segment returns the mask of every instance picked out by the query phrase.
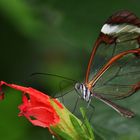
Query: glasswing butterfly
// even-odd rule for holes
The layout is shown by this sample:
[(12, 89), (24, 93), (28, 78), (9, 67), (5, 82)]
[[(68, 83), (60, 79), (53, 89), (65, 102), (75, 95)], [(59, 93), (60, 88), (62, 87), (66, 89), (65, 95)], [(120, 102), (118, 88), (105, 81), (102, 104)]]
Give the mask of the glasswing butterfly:
[[(82, 94), (82, 98), (86, 101), (90, 103), (91, 102), (91, 98), (94, 97), (100, 100), (111, 107), (115, 110), (122, 115), (126, 117), (130, 117), (130, 118), (134, 116), (133, 112), (116, 104), (109, 99), (109, 98), (114, 99), (123, 99), (130, 96), (135, 93), (140, 89), (140, 50), (139, 46), (140, 42), (140, 19), (133, 14), (132, 12), (126, 11), (119, 11), (113, 15), (106, 21), (101, 30), (101, 32), (97, 40), (96, 41), (91, 54), (86, 73), (85, 82), (83, 83), (78, 83), (75, 85), (75, 89), (80, 93)], [(94, 76), (91, 76), (91, 80), (89, 80), (90, 71), (92, 64), (92, 62), (94, 58), (98, 48), (100, 47), (102, 43), (109, 44), (107, 45), (115, 44), (111, 58), (108, 61)], [(117, 49), (119, 43), (121, 43), (125, 46), (125, 50), (122, 49), (118, 54), (114, 54), (118, 48)], [(126, 44), (130, 46), (131, 44), (134, 48), (127, 48)], [(106, 47), (110, 47), (112, 46), (108, 46)]]
[[(77, 94), (90, 105), (94, 97), (98, 99), (108, 105), (120, 114), (126, 117), (130, 118), (136, 115), (131, 111), (123, 107), (122, 107), (111, 101), (111, 99), (123, 99), (128, 97), (137, 92), (140, 88), (140, 47), (139, 49), (140, 41), (140, 19), (131, 12), (127, 11), (119, 11), (110, 17), (104, 24), (92, 50), (86, 71), (85, 82), (81, 83), (76, 82), (75, 86), (75, 90), (79, 93)], [(101, 67), (97, 72), (93, 74), (89, 71), (94, 68), (92, 67), (93, 59), (95, 63), (95, 57), (98, 53), (98, 50), (103, 46), (100, 44), (105, 44), (106, 49), (113, 47), (112, 52), (109, 58)], [(58, 77), (75, 82), (75, 80), (61, 76), (49, 74), (46, 74), (47, 75), (57, 76)], [(59, 95), (55, 97), (62, 97), (68, 94), (66, 93), (62, 94)], [(40, 74), (44, 74), (46, 73), (35, 73), (32, 75)], [(71, 103), (74, 101), (72, 99)], [(114, 46), (111, 45), (114, 44)], [(103, 53), (105, 52), (100, 52)]]
[(78, 92), (82, 94), (82, 98), (87, 102), (91, 103), (91, 98), (95, 97), (96, 98), (108, 105), (122, 115), (126, 117), (130, 117), (130, 118), (134, 116), (134, 113), (125, 108), (118, 105), (111, 101), (109, 98), (114, 99), (123, 99), (128, 97), (140, 90), (140, 48), (136, 49), (125, 51), (116, 55), (109, 60), (97, 73), (92, 79), (84, 83), (76, 83), (75, 88)]

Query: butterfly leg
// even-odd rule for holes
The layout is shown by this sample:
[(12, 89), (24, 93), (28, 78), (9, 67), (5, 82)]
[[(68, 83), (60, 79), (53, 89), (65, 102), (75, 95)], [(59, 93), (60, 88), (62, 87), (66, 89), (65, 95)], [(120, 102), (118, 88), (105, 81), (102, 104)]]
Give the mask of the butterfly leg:
[(78, 96), (75, 103), (72, 113), (74, 114), (75, 111), (77, 107), (78, 103), (78, 102), (81, 97)]
[[(89, 123), (91, 123), (94, 112), (95, 108), (92, 104), (88, 105), (91, 107), (92, 111), (89, 112), (91, 113), (88, 112), (89, 108), (86, 108), (85, 113), (84, 117), (83, 115), (82, 126), (84, 124), (86, 119), (87, 119)], [(87, 115), (88, 115), (88, 116), (87, 117)]]
[(90, 106), (92, 108), (92, 112), (89, 117), (88, 119), (90, 123), (92, 121), (93, 113), (94, 115), (95, 108), (91, 103)]

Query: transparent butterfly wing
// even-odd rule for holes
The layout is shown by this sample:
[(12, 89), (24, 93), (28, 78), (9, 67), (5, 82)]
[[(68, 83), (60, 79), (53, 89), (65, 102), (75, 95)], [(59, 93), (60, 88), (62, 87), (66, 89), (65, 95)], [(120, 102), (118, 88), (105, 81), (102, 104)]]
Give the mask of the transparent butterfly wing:
[[(101, 43), (98, 47), (98, 49), (97, 49), (93, 58), (92, 63), (90, 67), (90, 75), (94, 75), (93, 76), (97, 74), (98, 70), (99, 70), (114, 56), (120, 53), (128, 50), (133, 49), (139, 48), (139, 45), (136, 39), (135, 37), (135, 39), (131, 39), (131, 35), (127, 33), (126, 33), (120, 38), (123, 38), (123, 41), (119, 42), (117, 42), (113, 44), (105, 45), (107, 44)], [(89, 76), (89, 81), (90, 81), (92, 77)], [(125, 38), (127, 39), (124, 39)]]
[(54, 98), (56, 98), (66, 95), (64, 94), (68, 94), (70, 91), (71, 89), (72, 91), (75, 83), (74, 81), (59, 77), (54, 74), (47, 74), (46, 76), (46, 73), (36, 73), (38, 74), (34, 74), (27, 79), (29, 80), (26, 80), (26, 83), (27, 85), (37, 89), (48, 95), (49, 95)]
[(128, 54), (119, 60), (114, 63), (102, 76), (97, 82), (93, 88), (93, 92), (102, 94), (105, 97), (113, 99), (122, 99), (127, 97), (137, 92), (138, 88), (135, 88), (138, 86), (139, 88), (140, 76), (140, 57), (137, 56), (133, 54)]

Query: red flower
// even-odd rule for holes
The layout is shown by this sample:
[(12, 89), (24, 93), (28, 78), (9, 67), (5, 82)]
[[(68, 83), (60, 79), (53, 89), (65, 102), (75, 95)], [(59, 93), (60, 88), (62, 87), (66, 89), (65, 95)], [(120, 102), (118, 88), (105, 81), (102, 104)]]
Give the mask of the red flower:
[(4, 93), (2, 91), (1, 86), (4, 85), (8, 86), (12, 88), (23, 92), (23, 96), (22, 99), (23, 103), (19, 106), (20, 111), (19, 116), (24, 116), (34, 125), (44, 127), (49, 127), (58, 123), (59, 123), (60, 119), (59, 115), (57, 113), (51, 103), (51, 100), (56, 103), (57, 106), (61, 109), (63, 109), (63, 106), (55, 99), (51, 99), (48, 95), (44, 94), (41, 92), (30, 87), (25, 87), (13, 84), (9, 84), (5, 82), (1, 81), (0, 84), (0, 99), (3, 99), (4, 97)]

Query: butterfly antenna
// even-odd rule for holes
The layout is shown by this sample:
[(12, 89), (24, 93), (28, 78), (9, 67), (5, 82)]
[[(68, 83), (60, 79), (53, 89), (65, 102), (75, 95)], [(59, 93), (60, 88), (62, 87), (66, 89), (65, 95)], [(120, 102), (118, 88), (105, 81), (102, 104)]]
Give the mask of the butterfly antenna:
[(52, 76), (60, 78), (74, 82), (78, 82), (76, 80), (66, 77), (59, 75), (55, 74), (47, 73), (35, 72), (37, 73), (33, 73), (29, 76), (41, 75)]

